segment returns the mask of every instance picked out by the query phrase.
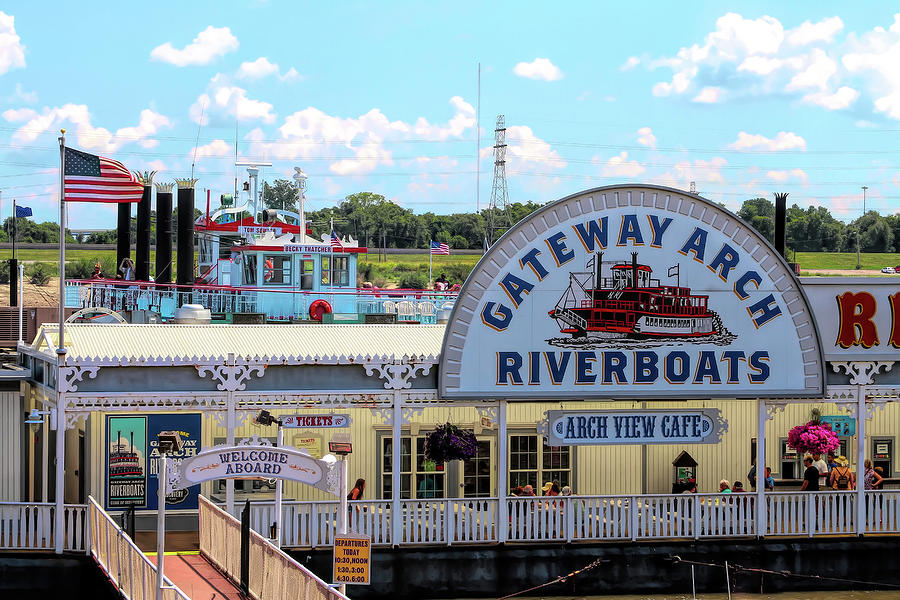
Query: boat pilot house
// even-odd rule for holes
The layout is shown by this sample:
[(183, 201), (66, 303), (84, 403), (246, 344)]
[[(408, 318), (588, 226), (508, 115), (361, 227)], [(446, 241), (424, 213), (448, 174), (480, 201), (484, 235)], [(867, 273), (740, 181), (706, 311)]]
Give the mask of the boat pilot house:
[[(54, 495), (54, 424), (64, 436), (65, 501), (83, 504), (89, 494), (113, 513), (134, 505), (140, 523), (149, 524), (157, 505), (158, 433), (179, 430), (184, 443), (176, 462), (218, 445), (275, 444), (280, 427), (284, 444), (321, 459), (334, 440), (350, 441), (349, 481), (365, 480), (364, 492), (351, 505), (350, 528), (380, 545), (627, 540), (732, 536), (766, 537), (900, 533), (900, 463), (898, 453), (900, 369), (894, 368), (900, 346), (900, 286), (890, 278), (797, 278), (778, 250), (729, 211), (695, 194), (645, 184), (592, 189), (547, 204), (513, 227), (485, 253), (453, 301), (449, 317), (434, 324), (66, 324), (63, 354), (57, 326), (46, 325), (19, 352), (30, 377), (21, 385), (21, 412), (52, 410), (55, 422), (27, 426), (9, 419), (5, 435), (27, 440), (16, 460), (27, 467), (5, 499), (38, 501)], [(274, 514), (275, 477), (252, 472), (243, 478), (206, 481), (166, 496), (172, 526), (194, 528), (199, 494), (234, 512), (251, 499), (252, 526), (267, 536), (280, 521), (282, 546), (307, 549), (331, 545), (338, 508), (333, 496), (313, 486), (285, 480), (281, 515)], [(265, 292), (283, 285), (355, 285), (354, 254), (292, 247), (269, 239), (232, 249), (220, 262), (234, 287), (248, 282)], [(804, 448), (790, 441), (790, 431), (811, 421), (830, 425), (859, 485), (802, 493)], [(465, 460), (440, 460), (429, 446), (449, 424), (475, 436)], [(741, 481), (751, 502), (719, 502), (722, 480)], [(865, 490), (867, 461), (881, 469), (882, 488)], [(293, 317), (310, 307), (260, 307), (260, 311)], [(260, 410), (275, 418), (271, 425), (258, 424)], [(770, 469), (775, 488), (767, 489), (764, 466)]]

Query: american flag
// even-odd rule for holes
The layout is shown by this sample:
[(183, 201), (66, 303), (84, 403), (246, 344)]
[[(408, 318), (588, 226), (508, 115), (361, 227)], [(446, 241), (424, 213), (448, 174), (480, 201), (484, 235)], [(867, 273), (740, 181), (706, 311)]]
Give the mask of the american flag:
[(332, 229), (330, 238), (330, 242), (332, 249), (338, 249), (342, 250), (343, 247), (337, 235), (333, 229)]
[(450, 251), (449, 246), (445, 243), (435, 241), (431, 241), (430, 246), (430, 251), (431, 255), (449, 255)]
[(118, 161), (78, 151), (67, 147), (65, 151), (65, 200), (72, 201), (117, 203), (140, 202), (143, 192), (143, 186), (133, 174)]

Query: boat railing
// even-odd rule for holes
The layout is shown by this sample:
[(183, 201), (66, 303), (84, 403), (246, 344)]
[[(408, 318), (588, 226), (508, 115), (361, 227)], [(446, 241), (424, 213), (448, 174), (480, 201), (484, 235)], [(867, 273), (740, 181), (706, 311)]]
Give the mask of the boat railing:
[(101, 280), (66, 280), (65, 306), (76, 308), (102, 307), (117, 311), (149, 310), (160, 314), (163, 319), (170, 319), (179, 305), (189, 303), (202, 305), (214, 314), (264, 313), (269, 320), (286, 321), (308, 318), (310, 304), (319, 299), (329, 302), (335, 312), (363, 314), (395, 313), (400, 321), (436, 322), (439, 315), (451, 308), (457, 297), (457, 292), (429, 290), (398, 289), (348, 288), (333, 287), (318, 291), (253, 287), (234, 287), (195, 283), (191, 285), (99, 279)]

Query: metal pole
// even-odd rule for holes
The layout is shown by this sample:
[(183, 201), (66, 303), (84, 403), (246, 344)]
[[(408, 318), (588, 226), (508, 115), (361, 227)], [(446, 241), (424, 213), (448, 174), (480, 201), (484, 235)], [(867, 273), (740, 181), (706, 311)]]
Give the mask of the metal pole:
[(47, 420), (43, 420), (41, 425), (42, 437), (42, 461), (41, 482), (42, 488), (41, 501), (46, 504), (49, 500), (49, 488), (48, 484), (49, 474), (49, 467), (48, 463), (49, 459), (49, 439), (48, 441), (49, 430)]
[[(282, 519), (282, 506), (283, 484), (283, 479), (276, 479), (275, 502), (275, 520), (274, 524), (275, 530), (275, 543), (280, 549), (282, 538), (282, 529), (281, 525)], [(278, 422), (277, 441), (277, 445), (280, 450), (283, 446), (283, 429), (280, 419)]]
[(764, 538), (767, 531), (767, 517), (765, 491), (766, 470), (765, 459), (765, 448), (766, 444), (765, 435), (765, 428), (768, 417), (765, 400), (757, 398), (758, 418), (757, 447), (756, 450), (756, 500), (755, 504), (756, 512), (756, 536), (759, 538)]
[(158, 486), (157, 503), (158, 501), (157, 514), (157, 571), (156, 600), (163, 600), (164, 572), (165, 523), (165, 502), (166, 498), (165, 487), (165, 483), (167, 480), (167, 462), (165, 454), (161, 454), (159, 463)]
[(401, 455), (402, 433), (402, 401), (399, 391), (395, 389), (391, 414), (392, 415), (391, 480), (392, 499), (391, 504), (391, 541), (393, 547), (399, 547), (404, 526), (401, 505)]
[(728, 561), (725, 561), (725, 568), (726, 582), (728, 598), (730, 600), (732, 599), (730, 584), (730, 578)]
[(476, 110), (476, 151), (475, 155), (476, 165), (476, 215), (480, 210), (480, 110), (481, 88), (481, 72), (480, 61), (478, 64), (478, 86)]
[(501, 543), (506, 542), (508, 537), (509, 515), (509, 508), (507, 496), (508, 482), (508, 459), (507, 410), (507, 402), (504, 398), (498, 401), (498, 456), (497, 460), (498, 476), (498, 495), (499, 499), (497, 531), (497, 540)]
[[(342, 455), (340, 463), (341, 467), (340, 479), (340, 501), (339, 508), (340, 512), (339, 519), (339, 534), (347, 534), (348, 509), (349, 510), (347, 495), (348, 493), (348, 468), (346, 455)], [(346, 595), (346, 584), (341, 584), (338, 589), (342, 594)]]
[(19, 291), (19, 328), (18, 343), (23, 343), (23, 309), (24, 311), (23, 302), (24, 272), (24, 264), (18, 264)]
[(58, 315), (59, 319), (57, 358), (57, 427), (56, 431), (55, 482), (54, 549), (55, 553), (60, 554), (64, 551), (65, 529), (65, 435), (66, 427), (65, 390), (66, 384), (62, 369), (65, 364), (66, 356), (64, 337), (64, 306), (65, 278), (64, 273), (65, 255), (65, 131), (63, 128), (59, 139), (60, 149), (60, 247), (59, 255), (60, 265), (60, 294)]
[(857, 405), (856, 409), (857, 425), (857, 468), (856, 497), (857, 501), (856, 528), (857, 535), (861, 536), (865, 533), (866, 527), (865, 519), (866, 515), (865, 474), (866, 442), (865, 444), (867, 414), (866, 409), (866, 386), (857, 385)]

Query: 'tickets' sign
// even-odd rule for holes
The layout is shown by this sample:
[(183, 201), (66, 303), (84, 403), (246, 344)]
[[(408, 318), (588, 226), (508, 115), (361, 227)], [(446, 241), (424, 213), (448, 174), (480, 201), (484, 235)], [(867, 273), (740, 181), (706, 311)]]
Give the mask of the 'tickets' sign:
[(349, 414), (321, 414), (319, 415), (295, 415), (282, 417), (282, 426), (286, 428), (345, 428), (350, 426), (351, 420)]
[(727, 428), (727, 423), (721, 419), (719, 409), (684, 410), (598, 411), (547, 411), (549, 445), (554, 446), (572, 445), (717, 443)]
[(824, 384), (821, 350), (806, 300), (787, 265), (756, 232), (730, 213), (695, 195), (653, 186), (618, 186), (581, 193), (543, 207), (508, 231), (480, 261), (462, 289), (448, 323), (441, 355), (441, 397), (572, 398), (640, 397), (645, 398), (821, 395)]

